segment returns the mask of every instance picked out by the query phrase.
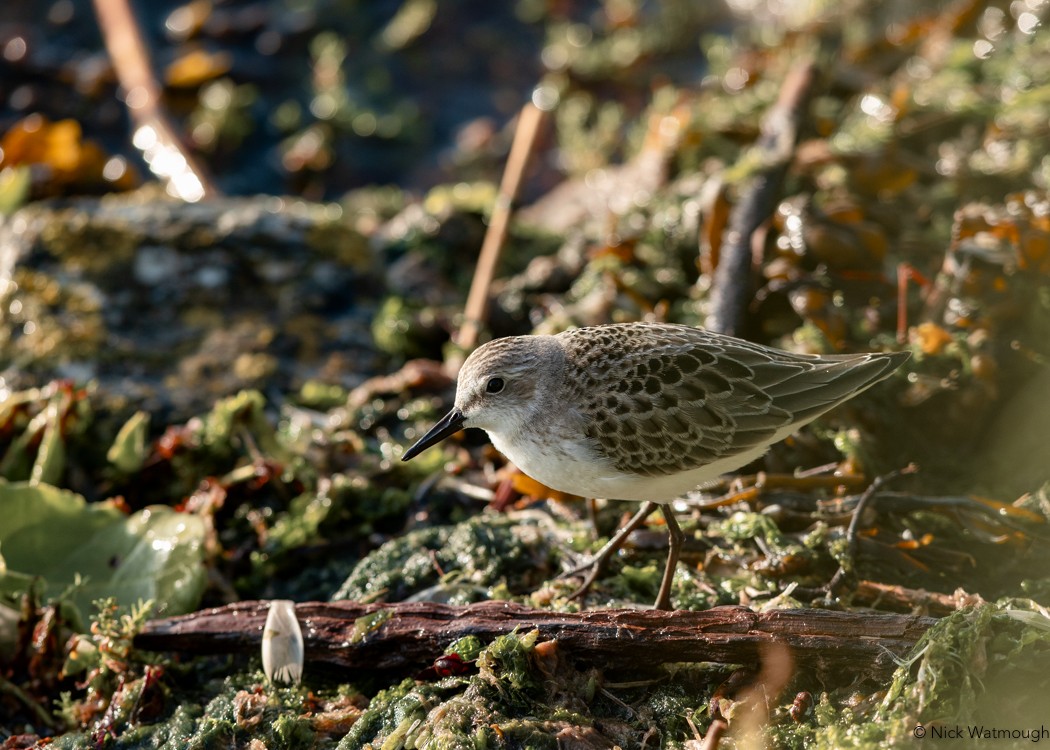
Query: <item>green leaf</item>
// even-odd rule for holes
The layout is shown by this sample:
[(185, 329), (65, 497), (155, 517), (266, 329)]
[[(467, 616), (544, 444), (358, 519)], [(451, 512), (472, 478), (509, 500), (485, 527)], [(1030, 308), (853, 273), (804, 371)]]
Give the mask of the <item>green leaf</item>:
[(206, 446), (216, 449), (225, 449), (239, 433), (246, 431), (262, 453), (282, 461), (289, 461), (289, 455), (277, 439), (276, 430), (265, 415), (266, 399), (259, 391), (245, 390), (217, 402), (212, 409), (203, 419), (203, 429), (201, 433), (201, 442)]
[(20, 480), (29, 478), (32, 474), (36, 452), (33, 447), (37, 440), (42, 440), (42, 436), (46, 426), (46, 414), (42, 412), (34, 417), (20, 434), (13, 439), (0, 460), (0, 477), (10, 480)]
[(121, 428), (107, 454), (107, 460), (122, 472), (130, 474), (138, 471), (144, 463), (148, 455), (147, 439), (150, 421), (150, 413), (143, 411), (137, 411)]
[(0, 216), (10, 215), (27, 202), (30, 193), (31, 181), (31, 169), (29, 165), (23, 165), (16, 167), (8, 167), (0, 172)]
[(68, 394), (61, 393), (51, 397), (45, 410), (46, 422), (37, 456), (31, 472), (30, 483), (34, 485), (45, 484), (53, 484), (59, 481), (64, 471), (66, 454), (62, 423), (64, 415), (68, 412), (70, 401)]
[(24, 430), (11, 441), (6, 452), (0, 459), (0, 476), (10, 481), (28, 479), (34, 484), (55, 484), (61, 477), (65, 468), (66, 447), (63, 423), (74, 402), (71, 392), (67, 389), (57, 388), (53, 385), (45, 389), (32, 389), (15, 394), (0, 406), (0, 423), (5, 422), (17, 407), (47, 398), (44, 408), (32, 418)]
[(140, 600), (155, 599), (158, 613), (166, 616), (190, 611), (197, 605), (205, 583), (203, 560), (204, 523), (198, 516), (177, 512), (165, 507), (149, 507), (128, 517), (109, 502), (89, 504), (79, 495), (44, 484), (0, 483), (0, 548), (7, 570), (0, 570), (0, 591), (9, 594), (24, 589), (33, 576), (44, 578), (43, 596), (52, 598), (69, 591), (68, 598), (82, 614), (91, 613), (93, 600), (112, 595), (120, 605), (129, 606)]

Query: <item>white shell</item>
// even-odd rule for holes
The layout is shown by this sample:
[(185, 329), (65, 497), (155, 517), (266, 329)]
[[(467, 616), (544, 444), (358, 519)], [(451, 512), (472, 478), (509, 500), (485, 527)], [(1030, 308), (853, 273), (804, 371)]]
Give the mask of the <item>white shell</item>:
[(264, 674), (271, 683), (281, 682), (300, 684), (304, 662), (304, 643), (300, 626), (296, 616), (294, 602), (287, 600), (275, 600), (271, 602), (263, 632), (261, 649)]

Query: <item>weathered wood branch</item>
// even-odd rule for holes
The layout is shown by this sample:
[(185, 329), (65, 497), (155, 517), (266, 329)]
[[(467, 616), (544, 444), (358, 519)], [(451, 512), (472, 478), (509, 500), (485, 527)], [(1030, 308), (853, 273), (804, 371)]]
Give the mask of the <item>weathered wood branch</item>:
[[(555, 639), (575, 661), (612, 668), (646, 668), (670, 662), (758, 663), (763, 647), (776, 643), (789, 647), (797, 666), (828, 673), (844, 670), (870, 674), (892, 670), (895, 658), (905, 654), (936, 620), (928, 617), (804, 609), (758, 613), (743, 607), (717, 607), (707, 611), (597, 610), (572, 614), (532, 609), (517, 604), (493, 601), (463, 607), (429, 603), (367, 604), (348, 602), (296, 604), (296, 613), (304, 633), (306, 661), (344, 669), (415, 669), (432, 662), (451, 642), (472, 634), (485, 642), (516, 630), (524, 633), (538, 628), (543, 640)], [(134, 643), (142, 649), (208, 653), (257, 650), (269, 603), (260, 601), (240, 603), (149, 623)]]

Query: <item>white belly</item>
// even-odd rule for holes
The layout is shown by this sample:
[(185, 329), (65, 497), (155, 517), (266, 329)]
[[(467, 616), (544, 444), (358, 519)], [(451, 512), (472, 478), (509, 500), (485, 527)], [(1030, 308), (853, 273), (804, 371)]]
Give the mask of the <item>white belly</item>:
[(508, 442), (500, 435), (489, 433), (493, 445), (528, 476), (553, 489), (586, 497), (668, 503), (703, 484), (749, 463), (766, 452), (767, 447), (762, 446), (743, 453), (727, 457), (698, 468), (669, 475), (647, 476), (624, 473), (599, 456), (584, 443), (552, 439), (548, 441), (522, 444)]

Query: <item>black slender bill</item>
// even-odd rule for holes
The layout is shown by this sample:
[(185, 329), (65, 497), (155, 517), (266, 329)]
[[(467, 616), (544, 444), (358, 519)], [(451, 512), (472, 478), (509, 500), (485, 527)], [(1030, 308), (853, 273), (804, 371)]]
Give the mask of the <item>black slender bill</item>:
[(402, 461), (408, 461), (432, 446), (463, 429), (465, 418), (459, 409), (454, 408), (403, 454)]

